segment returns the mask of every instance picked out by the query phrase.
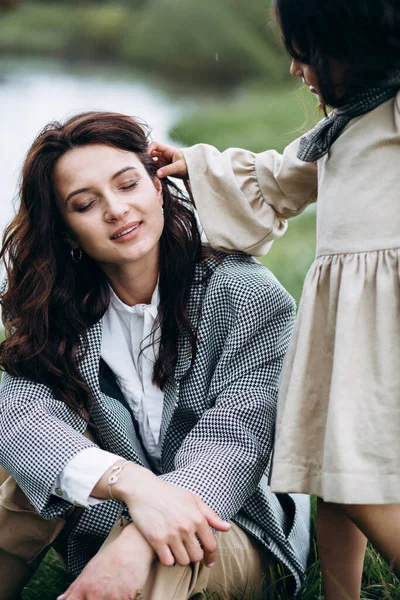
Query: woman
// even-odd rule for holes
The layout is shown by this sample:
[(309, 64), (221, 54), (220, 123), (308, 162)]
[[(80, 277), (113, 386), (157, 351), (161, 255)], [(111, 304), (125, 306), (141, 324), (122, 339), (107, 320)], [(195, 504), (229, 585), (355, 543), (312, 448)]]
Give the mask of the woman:
[[(145, 598), (188, 598), (206, 588), (231, 596), (235, 588), (259, 587), (263, 573), (282, 563), (299, 585), (308, 555), (308, 501), (300, 497), (272, 495), (267, 485), (273, 435), (278, 378), (294, 319), (294, 301), (266, 269), (248, 257), (211, 252), (201, 244), (194, 213), (170, 182), (156, 179), (156, 164), (145, 155), (149, 142), (141, 124), (129, 117), (111, 113), (86, 113), (47, 127), (32, 144), (23, 168), (20, 211), (5, 233), (2, 255), (6, 260), (8, 287), (1, 297), (7, 337), (0, 347), (0, 361), (5, 370), (1, 390), (0, 417), (0, 461), (41, 517), (66, 520), (68, 565), (77, 578), (63, 597), (68, 600), (133, 597), (141, 587)], [(131, 523), (109, 535), (123, 506)], [(55, 537), (50, 535), (25, 561), (29, 562)], [(5, 556), (22, 556), (3, 545)], [(217, 529), (218, 550), (209, 526)], [(108, 544), (98, 552), (108, 536)]]

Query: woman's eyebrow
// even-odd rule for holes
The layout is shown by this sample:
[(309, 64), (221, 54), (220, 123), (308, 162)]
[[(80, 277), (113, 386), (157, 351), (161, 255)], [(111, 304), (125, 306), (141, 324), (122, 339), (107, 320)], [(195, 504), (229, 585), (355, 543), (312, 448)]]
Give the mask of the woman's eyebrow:
[(123, 168), (112, 176), (112, 180), (116, 178), (120, 175), (129, 170), (133, 170), (131, 169), (138, 171), (138, 170), (136, 167), (132, 166), (128, 166)]
[[(128, 166), (123, 168), (116, 173), (111, 177), (111, 181), (115, 179), (122, 174), (127, 171), (132, 170), (138, 171), (137, 167), (132, 166)], [(65, 200), (65, 204), (67, 204), (70, 199), (74, 196), (79, 194), (90, 190), (90, 188), (81, 188), (71, 192), (66, 198)]]

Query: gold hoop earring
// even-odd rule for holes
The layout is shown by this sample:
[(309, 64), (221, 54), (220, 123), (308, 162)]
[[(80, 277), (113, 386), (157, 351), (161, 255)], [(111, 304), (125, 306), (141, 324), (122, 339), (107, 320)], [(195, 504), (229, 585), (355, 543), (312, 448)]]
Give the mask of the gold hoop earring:
[(81, 248), (77, 247), (78, 248), (73, 248), (71, 249), (71, 253), (72, 261), (76, 263), (80, 262), (83, 256), (83, 252)]

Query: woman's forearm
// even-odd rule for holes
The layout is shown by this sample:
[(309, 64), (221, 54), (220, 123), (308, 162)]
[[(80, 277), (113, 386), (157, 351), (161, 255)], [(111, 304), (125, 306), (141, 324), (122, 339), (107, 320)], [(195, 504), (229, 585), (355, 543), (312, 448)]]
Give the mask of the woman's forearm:
[[(101, 499), (108, 499), (112, 498), (123, 502), (128, 505), (134, 500), (135, 490), (139, 491), (142, 487), (141, 483), (153, 479), (157, 479), (155, 475), (147, 469), (125, 459), (121, 458), (111, 465), (104, 473), (98, 481), (91, 492), (91, 496)], [(122, 471), (116, 474), (115, 467), (123, 467)], [(115, 483), (110, 483), (110, 478), (115, 475)]]

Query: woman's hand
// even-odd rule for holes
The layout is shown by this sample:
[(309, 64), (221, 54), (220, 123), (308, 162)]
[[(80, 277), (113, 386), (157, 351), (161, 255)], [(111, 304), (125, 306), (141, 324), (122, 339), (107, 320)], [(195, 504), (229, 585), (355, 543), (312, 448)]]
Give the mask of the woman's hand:
[(217, 548), (217, 544), (210, 527), (225, 532), (230, 529), (230, 525), (222, 519), (196, 495), (190, 492), (159, 479), (151, 471), (142, 468), (139, 473), (137, 465), (132, 464), (125, 467), (118, 482), (113, 488), (114, 497), (123, 501), (128, 507), (129, 512), (134, 523), (158, 556), (161, 563), (166, 566), (172, 566), (175, 562), (182, 566), (203, 560), (206, 565), (210, 566), (214, 563)]
[(187, 165), (182, 152), (177, 148), (158, 142), (152, 142), (147, 151), (148, 155), (153, 158), (157, 158), (157, 162), (160, 168), (157, 170), (157, 175), (160, 179), (168, 176), (172, 176), (177, 178), (186, 179), (188, 178), (188, 172)]
[(58, 597), (57, 600), (133, 600), (138, 592), (146, 582), (155, 553), (133, 523), (125, 527), (117, 538), (102, 547), (98, 553), (92, 558), (78, 577), (70, 586), (65, 593)]
[(210, 527), (223, 532), (230, 530), (230, 524), (223, 520), (196, 495), (172, 484), (161, 480), (148, 469), (121, 458), (105, 472), (90, 494), (98, 498), (109, 498), (109, 478), (116, 466), (124, 466), (116, 481), (112, 485), (112, 497), (125, 503), (132, 519), (138, 529), (155, 552), (163, 565), (170, 566), (176, 563), (183, 566), (203, 560), (207, 566), (214, 564), (217, 545)]

